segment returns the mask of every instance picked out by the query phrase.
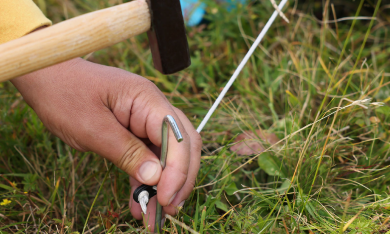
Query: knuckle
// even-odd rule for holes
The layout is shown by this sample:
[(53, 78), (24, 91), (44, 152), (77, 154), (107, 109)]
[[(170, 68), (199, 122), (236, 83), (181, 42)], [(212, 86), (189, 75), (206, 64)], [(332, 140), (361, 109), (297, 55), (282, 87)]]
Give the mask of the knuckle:
[(189, 195), (192, 191), (195, 186), (195, 179), (191, 179), (193, 180), (190, 180), (187, 182), (189, 191), (188, 195), (189, 197)]
[(147, 107), (152, 110), (153, 108), (164, 106), (164, 102), (167, 100), (163, 94), (153, 82), (147, 79), (142, 77), (138, 77), (137, 81), (137, 85), (136, 92), (132, 95), (134, 96), (134, 100), (137, 100), (141, 102), (146, 107)]
[(191, 194), (195, 186), (195, 179), (191, 180), (187, 180), (187, 181), (184, 186), (183, 188), (182, 195), (182, 199), (184, 200), (188, 198)]
[(150, 90), (154, 90), (158, 89), (156, 85), (151, 81), (145, 78), (138, 76), (137, 76), (139, 84), (141, 90), (150, 91)]
[(151, 81), (141, 76), (131, 73), (126, 72), (126, 76), (121, 77), (122, 82), (118, 84), (120, 87), (124, 92), (125, 93), (129, 92), (134, 93), (134, 92), (139, 93), (148, 93), (159, 88)]
[(143, 146), (141, 142), (133, 141), (131, 141), (127, 147), (125, 152), (124, 153), (118, 160), (115, 164), (121, 169), (128, 173), (134, 172), (138, 164), (142, 157), (142, 153), (144, 152)]

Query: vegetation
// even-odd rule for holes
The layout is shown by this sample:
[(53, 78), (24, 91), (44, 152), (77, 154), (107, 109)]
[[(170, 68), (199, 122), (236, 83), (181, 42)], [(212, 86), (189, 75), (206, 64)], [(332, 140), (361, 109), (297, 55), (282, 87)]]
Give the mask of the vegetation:
[[(164, 229), (165, 233), (189, 233), (188, 228), (201, 233), (385, 233), (390, 231), (390, 144), (390, 103), (389, 17), (385, 14), (386, 6), (377, 1), (355, 1), (352, 16), (370, 16), (365, 18), (352, 17), (344, 21), (331, 21), (342, 6), (331, 4), (329, 0), (315, 6), (315, 11), (298, 1), (290, 1), (284, 12), (290, 24), (279, 17), (202, 133), (204, 143), (200, 170), (195, 189), (178, 216), (167, 219)], [(127, 175), (115, 167), (109, 172), (110, 164), (95, 154), (77, 152), (49, 133), (10, 82), (0, 84), (0, 232), (5, 233), (81, 233), (85, 223), (90, 233), (147, 233), (141, 222), (132, 218), (128, 206), (130, 188)], [(207, 8), (209, 24), (187, 29), (192, 59), (191, 67), (175, 75), (162, 76), (153, 69), (146, 34), (86, 56), (91, 61), (121, 68), (141, 75), (155, 82), (173, 104), (184, 111), (196, 127), (197, 126), (274, 10), (270, 1), (262, 0), (229, 11), (224, 5), (210, 0)], [(36, 0), (37, 4), (55, 23), (84, 13), (118, 4), (122, 0)], [(230, 149), (235, 143), (235, 137), (245, 131), (260, 130), (264, 133), (277, 135), (277, 144), (270, 144), (258, 135), (254, 139), (265, 147), (265, 151), (248, 156), (238, 154)], [(88, 222), (87, 215), (96, 196), (97, 200)], [(317, 19), (313, 12), (322, 12), (322, 20)], [(361, 13), (369, 7), (371, 16)]]

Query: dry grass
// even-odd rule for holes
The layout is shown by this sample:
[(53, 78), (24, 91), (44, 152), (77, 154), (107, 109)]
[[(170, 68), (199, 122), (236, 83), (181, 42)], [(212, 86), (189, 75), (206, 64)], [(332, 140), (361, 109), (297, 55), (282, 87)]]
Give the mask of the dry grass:
[[(170, 233), (385, 233), (390, 230), (390, 177), (389, 161), (390, 87), (388, 26), (390, 21), (385, 3), (375, 12), (376, 2), (369, 2), (358, 11), (361, 1), (350, 3), (355, 6), (351, 15), (339, 16), (341, 7), (328, 1), (307, 11), (304, 3), (291, 1), (284, 13), (291, 23), (278, 19), (202, 133), (204, 141), (202, 163), (195, 190), (177, 217), (168, 218), (163, 231)], [(6, 198), (12, 202), (0, 207), (0, 231), (10, 233), (66, 233), (81, 232), (86, 224), (86, 233), (147, 233), (141, 222), (131, 217), (128, 207), (129, 192), (128, 177), (115, 167), (108, 173), (111, 164), (92, 154), (74, 151), (48, 132), (10, 83), (0, 84), (0, 162), (0, 202)], [(230, 11), (214, 2), (207, 0), (210, 24), (187, 29), (192, 55), (192, 67), (175, 75), (164, 77), (153, 70), (145, 34), (87, 56), (92, 61), (122, 68), (144, 76), (155, 82), (176, 106), (182, 108), (196, 127), (274, 9), (269, 0), (256, 4), (252, 3)], [(56, 22), (87, 12), (117, 4), (121, 1), (98, 0), (75, 0), (71, 1), (41, 0), (36, 3)], [(276, 134), (281, 141), (273, 146), (265, 143), (266, 151), (252, 156), (239, 156), (230, 150), (236, 135), (244, 131), (257, 129)], [(266, 167), (278, 169), (271, 174)], [(316, 19), (314, 15), (323, 15), (322, 20)], [(338, 21), (333, 18), (344, 18), (348, 20)]]

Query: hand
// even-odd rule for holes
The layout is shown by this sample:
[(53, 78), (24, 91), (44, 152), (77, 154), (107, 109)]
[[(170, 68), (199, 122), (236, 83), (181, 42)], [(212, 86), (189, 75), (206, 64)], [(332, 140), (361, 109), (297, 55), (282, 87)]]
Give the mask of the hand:
[[(201, 138), (185, 115), (178, 109), (172, 106), (158, 88), (147, 79), (120, 69), (99, 65), (78, 58), (56, 65), (16, 78), (11, 81), (21, 93), (27, 103), (32, 107), (46, 127), (55, 135), (72, 147), (80, 151), (92, 151), (104, 157), (129, 174), (133, 193), (140, 184), (154, 185), (158, 184), (158, 200), (166, 213), (173, 215), (177, 213), (176, 209), (190, 194), (193, 189), (200, 162)], [(179, 127), (184, 139), (181, 143), (177, 142), (172, 132), (169, 133), (169, 148), (165, 170), (162, 171), (157, 154), (161, 145), (161, 129), (163, 117), (169, 114), (173, 116)], [(148, 210), (151, 214), (144, 217), (151, 219), (147, 222), (153, 232), (154, 228), (155, 199), (149, 203)], [(142, 219), (141, 209), (138, 203), (134, 202), (131, 195), (130, 203), (132, 215), (137, 219)]]

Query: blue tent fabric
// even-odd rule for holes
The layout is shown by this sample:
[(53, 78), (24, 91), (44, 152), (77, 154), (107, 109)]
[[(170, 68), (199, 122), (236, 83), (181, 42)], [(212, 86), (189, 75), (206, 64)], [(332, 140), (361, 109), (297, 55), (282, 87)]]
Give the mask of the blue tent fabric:
[(188, 26), (195, 26), (199, 24), (203, 18), (205, 11), (206, 5), (198, 0), (180, 0), (182, 10), (184, 18)]
[[(202, 20), (206, 12), (205, 10), (206, 6), (207, 5), (199, 0), (180, 0), (182, 10), (184, 18), (186, 22), (187, 26), (195, 26), (199, 24)], [(244, 4), (246, 0), (225, 0), (223, 1), (227, 3), (227, 8), (229, 11), (233, 9), (240, 3)]]

